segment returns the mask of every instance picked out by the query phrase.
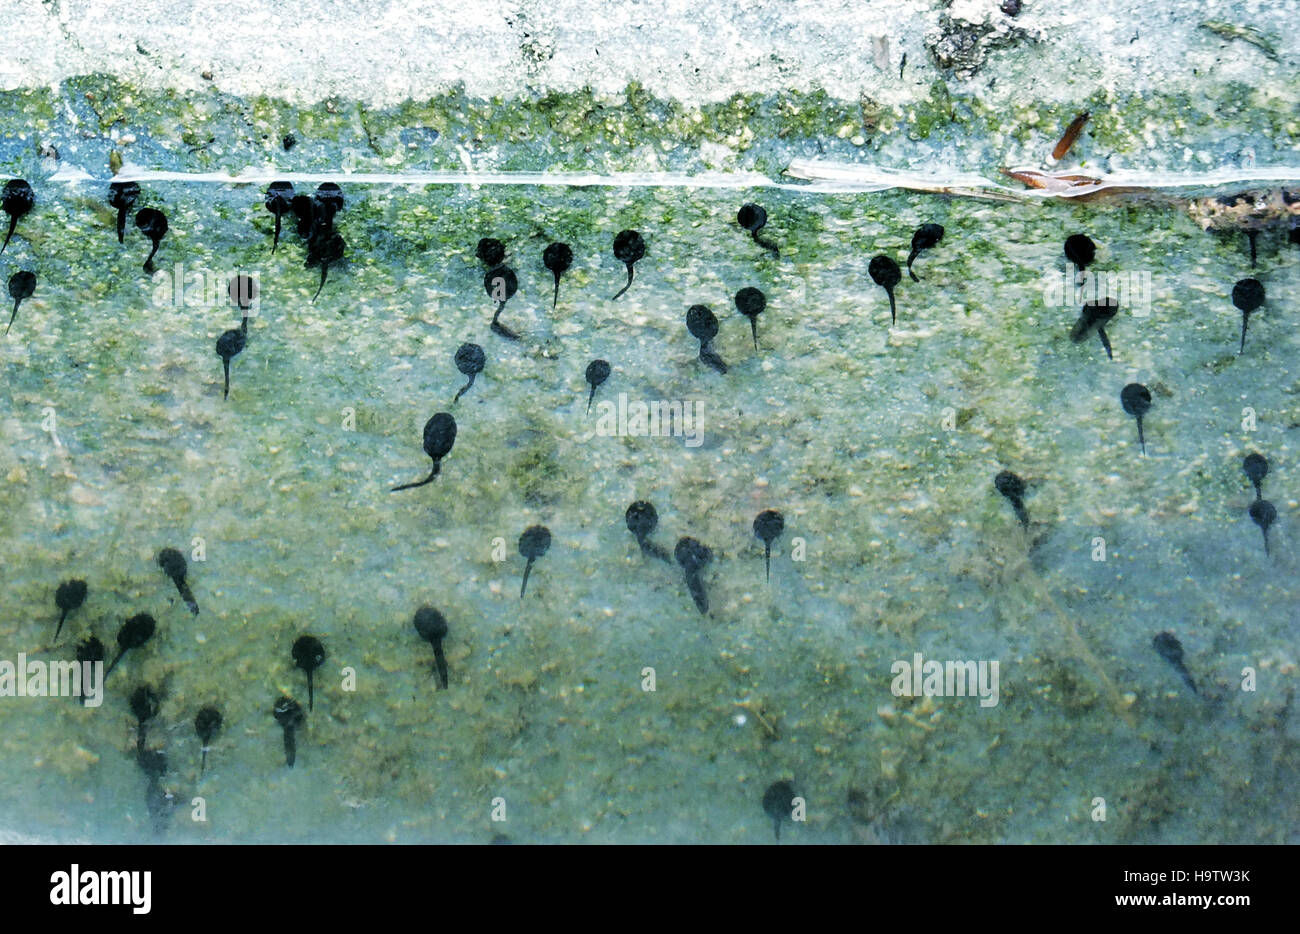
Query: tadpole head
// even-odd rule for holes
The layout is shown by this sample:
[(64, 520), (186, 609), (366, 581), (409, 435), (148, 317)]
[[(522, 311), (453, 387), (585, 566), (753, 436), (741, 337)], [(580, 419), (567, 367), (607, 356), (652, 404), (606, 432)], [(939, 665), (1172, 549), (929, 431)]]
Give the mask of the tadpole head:
[(447, 635), (449, 630), (448, 624), (443, 614), (433, 607), (424, 606), (417, 609), (413, 620), (414, 628), (421, 639), (435, 646), (439, 645)]
[(649, 536), (655, 529), (658, 523), (657, 509), (648, 501), (635, 501), (626, 509), (625, 519), (628, 530), (640, 541)]
[(793, 810), (793, 800), (797, 795), (791, 782), (782, 780), (774, 783), (765, 790), (762, 800), (762, 806), (765, 814), (773, 821), (775, 837), (779, 841), (781, 824), (786, 820), (790, 820)]
[(542, 258), (544, 266), (558, 277), (569, 269), (573, 261), (574, 256), (571, 248), (568, 244), (561, 242), (553, 242), (544, 249)]
[(187, 573), (187, 563), (181, 552), (177, 549), (168, 547), (159, 551), (157, 558), (157, 563), (167, 576), (174, 581), (183, 581)]
[(1242, 468), (1247, 477), (1258, 490), (1263, 480), (1267, 476), (1269, 469), (1268, 463), (1264, 456), (1258, 453), (1252, 452), (1244, 458)]
[(493, 238), (483, 238), (478, 241), (475, 253), (476, 257), (490, 269), (501, 265), (504, 261), (506, 253), (504, 245), (500, 240)]
[(72, 579), (61, 583), (56, 590), (55, 599), (57, 608), (62, 611), (67, 612), (80, 608), (85, 601), (88, 591), (88, 586), (84, 580)]
[(1121, 403), (1124, 410), (1127, 414), (1140, 419), (1149, 411), (1152, 401), (1151, 393), (1144, 385), (1137, 383), (1129, 383), (1121, 391)]
[(273, 707), (273, 715), (277, 723), (287, 730), (295, 728), (303, 722), (305, 715), (297, 702), (288, 696), (281, 696), (275, 703)]
[(781, 535), (784, 529), (784, 522), (783, 515), (777, 510), (765, 510), (757, 515), (753, 523), (753, 532), (758, 539), (769, 544)]
[(431, 417), (426, 423), (423, 430), (423, 447), (426, 454), (435, 461), (440, 460), (450, 452), (454, 445), (457, 433), (457, 425), (455, 419), (450, 413), (440, 412)]
[(0, 195), (0, 205), (10, 217), (8, 232), (0, 249), (0, 253), (6, 247), (16, 227), (17, 221), (34, 207), (35, 199), (34, 191), (28, 182), (22, 179), (13, 179), (6, 182)]
[(1072, 234), (1064, 241), (1064, 254), (1067, 260), (1075, 266), (1078, 270), (1082, 271), (1094, 261), (1096, 256), (1096, 247), (1094, 242), (1087, 236), (1083, 234)]
[(345, 202), (344, 195), (340, 187), (335, 182), (323, 182), (318, 186), (313, 195), (315, 216), (322, 218), (325, 224), (331, 224), (336, 213), (343, 209)]
[(912, 238), (911, 247), (914, 252), (935, 247), (943, 238), (946, 229), (941, 225), (934, 223), (927, 223), (920, 226), (915, 232)]
[(17, 302), (31, 297), (34, 293), (37, 281), (35, 274), (27, 270), (20, 270), (12, 275), (8, 281), (8, 291), (11, 298)]
[(135, 182), (110, 182), (108, 201), (109, 206), (121, 212), (129, 211), (135, 204), (141, 192), (140, 186)]
[(218, 709), (212, 706), (206, 706), (200, 710), (196, 716), (194, 723), (195, 732), (204, 746), (210, 745), (212, 739), (221, 728), (223, 721), (222, 715)]
[(718, 322), (713, 312), (706, 306), (697, 304), (689, 307), (686, 316), (686, 324), (691, 335), (703, 343), (707, 343), (716, 337), (718, 330)]
[(1181, 664), (1183, 657), (1183, 648), (1177, 637), (1171, 631), (1163, 631), (1155, 636), (1152, 641), (1153, 649), (1164, 659), (1176, 665)]
[(295, 196), (293, 184), (287, 181), (274, 181), (269, 184), (264, 197), (264, 204), (267, 210), (277, 217), (279, 217), (292, 210), (291, 204)]
[(522, 533), (518, 543), (518, 549), (521, 556), (530, 560), (534, 560), (544, 555), (549, 548), (551, 541), (551, 534), (547, 527), (536, 525), (528, 528)]
[(260, 288), (256, 278), (241, 274), (235, 276), (229, 281), (227, 291), (230, 302), (242, 311), (248, 311), (257, 300), (260, 293)]
[(1003, 470), (994, 477), (994, 487), (1000, 494), (1014, 503), (1023, 500), (1025, 492), (1025, 483), (1019, 476), (1008, 470)]
[(751, 319), (755, 318), (766, 309), (766, 297), (762, 291), (754, 287), (744, 287), (738, 291), (734, 297), (735, 306), (740, 313), (746, 317)]
[(473, 376), (483, 371), (485, 364), (485, 353), (482, 347), (474, 343), (464, 343), (457, 350), (454, 358), (456, 367), (463, 375)]
[(130, 698), (130, 707), (139, 724), (143, 724), (157, 716), (160, 706), (159, 696), (150, 685), (140, 685), (132, 694)]
[(1257, 310), (1265, 302), (1265, 291), (1261, 282), (1254, 278), (1245, 278), (1237, 282), (1233, 287), (1231, 295), (1234, 306), (1244, 314), (1250, 314)]
[(674, 558), (689, 576), (701, 570), (712, 558), (712, 550), (693, 537), (683, 536), (678, 541), (674, 550)]
[(106, 655), (105, 647), (99, 639), (92, 635), (87, 638), (77, 645), (75, 655), (78, 664), (88, 663), (103, 662)]
[(308, 672), (314, 671), (325, 661), (326, 655), (325, 649), (319, 639), (309, 635), (305, 635), (298, 638), (293, 644), (291, 654), (296, 667)]
[(518, 286), (517, 276), (513, 270), (507, 266), (498, 265), (488, 270), (484, 276), (484, 288), (489, 297), (500, 305), (503, 304), (516, 294)]
[(169, 228), (167, 219), (161, 211), (153, 208), (143, 208), (136, 214), (135, 225), (146, 237), (156, 244), (161, 241), (162, 237), (167, 233)]
[(1269, 501), (1258, 498), (1248, 509), (1248, 513), (1253, 522), (1267, 535), (1269, 527), (1276, 521), (1277, 513), (1275, 506)]
[(219, 337), (216, 343), (216, 354), (227, 361), (242, 352), (245, 348), (247, 339), (244, 330), (236, 328), (225, 331)]
[(611, 367), (608, 361), (601, 359), (595, 359), (590, 362), (586, 368), (585, 373), (585, 380), (594, 388), (604, 383), (609, 377), (611, 373)]
[(737, 214), (737, 221), (740, 226), (752, 233), (756, 233), (767, 224), (767, 214), (764, 208), (754, 203), (747, 203), (742, 205)]
[(891, 257), (881, 254), (872, 258), (868, 267), (869, 274), (875, 283), (885, 289), (890, 290), (897, 286), (901, 280), (901, 271), (899, 266)]
[(152, 636), (156, 630), (156, 620), (146, 612), (128, 618), (119, 631), (117, 637), (117, 643), (120, 649), (124, 651), (143, 646)]
[(613, 243), (613, 251), (615, 258), (626, 264), (632, 264), (643, 258), (646, 252), (646, 244), (641, 234), (634, 230), (624, 230), (616, 234)]

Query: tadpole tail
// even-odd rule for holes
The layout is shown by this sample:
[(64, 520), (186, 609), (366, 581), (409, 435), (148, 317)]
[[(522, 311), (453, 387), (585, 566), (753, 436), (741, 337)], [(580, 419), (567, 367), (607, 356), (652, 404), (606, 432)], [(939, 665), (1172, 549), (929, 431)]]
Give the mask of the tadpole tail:
[(448, 669), (444, 652), (440, 645), (434, 647), (435, 664), (440, 688), (445, 691), (448, 687)]
[(703, 614), (707, 614), (708, 610), (708, 601), (706, 592), (702, 581), (698, 572), (694, 573), (687, 573), (686, 578), (688, 589), (699, 611)]
[(919, 279), (913, 271), (912, 266), (915, 259), (919, 254), (920, 250), (913, 248), (909, 254), (906, 265), (907, 265), (908, 272), (913, 281), (917, 282), (921, 281)]
[(896, 325), (896, 306), (894, 293), (891, 287), (887, 292), (889, 297), (891, 310), (891, 325)]
[(307, 673), (309, 696), (309, 711), (314, 710), (314, 681), (313, 672), (309, 670)]
[(529, 576), (534, 559), (530, 558), (527, 561), (521, 584), (520, 599), (524, 597)]
[(151, 273), (155, 270), (154, 269), (152, 261), (160, 246), (160, 240), (155, 242), (143, 265), (144, 272)]
[(314, 303), (323, 289), (326, 282), (328, 266), (329, 265), (323, 262), (322, 265), (321, 279), (317, 291), (313, 297), (312, 303)]
[(1271, 555), (1269, 540), (1267, 530), (1261, 530), (1264, 542), (1265, 551), (1267, 556)]
[(426, 485), (434, 480), (438, 475), (440, 471), (440, 463), (435, 461), (430, 474), (423, 480), (402, 485), (392, 488), (389, 492), (395, 492), (418, 487)]
[(757, 323), (755, 317), (751, 317), (750, 320), (754, 346), (755, 351), (758, 351), (757, 332)]
[(617, 299), (629, 289), (633, 281), (633, 263), (627, 263), (627, 282), (624, 287), (617, 292), (611, 299), (611, 301)]
[(283, 743), (286, 759), (286, 765), (291, 768), (294, 766), (296, 758), (296, 743), (293, 728), (287, 726), (284, 730), (284, 739)]
[(774, 837), (777, 844), (780, 844), (780, 832), (781, 822), (779, 818), (775, 818), (773, 821), (774, 829)]
[(278, 241), (280, 237), (281, 229), (281, 213), (275, 213), (275, 223), (273, 239), (273, 248), (272, 253), (274, 255), (278, 246)]
[(146, 724), (142, 722), (138, 725), (137, 736), (137, 743), (136, 745), (137, 753), (143, 753), (145, 744)]
[(223, 400), (228, 399), (229, 387), (230, 363), (230, 357), (223, 357), (224, 382), (223, 395)]
[(654, 543), (648, 543), (642, 547), (650, 554), (669, 564), (673, 564), (673, 556), (664, 548)]
[(1195, 694), (1200, 694), (1190, 674), (1187, 670), (1185, 666), (1179, 665), (1179, 671), (1184, 681), (1193, 692)]
[(519, 340), (519, 335), (507, 327), (499, 323), (494, 316), (491, 326), (491, 330), (495, 333), (505, 338), (512, 340)]
[(558, 302), (558, 290), (561, 277), (561, 273), (555, 270), (554, 275), (554, 286), (553, 307), (553, 311), (556, 307)]
[(1108, 360), (1113, 361), (1112, 347), (1107, 335), (1105, 332), (1104, 327), (1099, 327), (1097, 332), (1101, 342), (1108, 356)]
[(127, 213), (125, 209), (119, 208), (117, 214), (116, 231), (119, 244), (123, 244)]
[(5, 333), (7, 335), (15, 319), (21, 300), (16, 298), (14, 305), (13, 311), (9, 320)]
[(1013, 502), (1013, 507), (1014, 513), (1021, 524), (1023, 529), (1027, 531), (1029, 527), (1029, 518), (1027, 510), (1022, 502)]
[(241, 320), (240, 330), (243, 335), (247, 336), (248, 326), (248, 315), (244, 314)]
[(125, 653), (126, 649), (120, 649), (117, 655), (105, 671), (101, 682), (101, 686), (108, 676), (116, 666)]
[(776, 258), (780, 257), (779, 248), (775, 243), (760, 236), (759, 232), (756, 230), (751, 233), (752, 238), (756, 244), (774, 254)]
[(728, 369), (725, 363), (719, 355), (708, 345), (702, 345), (699, 355), (700, 359), (722, 374), (727, 373)]
[(56, 629), (55, 640), (57, 640), (67, 616), (68, 610), (62, 610)]
[(4, 241), (3, 245), (0, 245), (0, 253), (3, 253), (16, 229), (16, 225), (18, 220), (18, 215), (11, 215), (7, 234)]
[(1255, 489), (1256, 495), (1256, 500), (1262, 499), (1262, 486), (1260, 480), (1253, 480), (1252, 482)]
[(1250, 249), (1250, 262), (1251, 268), (1256, 268), (1257, 240), (1257, 231), (1253, 230), (1247, 230), (1246, 233), (1248, 238)]
[(466, 384), (457, 392), (453, 398), (453, 402), (457, 402), (463, 394), (470, 389), (474, 382), (475, 375), (471, 374)]
[(1248, 321), (1248, 313), (1243, 313), (1242, 322), (1240, 346), (1239, 351), (1239, 355), (1244, 353), (1244, 345), (1246, 336)]
[(765, 555), (766, 577), (768, 582), (770, 582), (770, 559), (771, 555), (770, 546), (770, 542), (765, 542)]
[(586, 411), (588, 415), (589, 414), (592, 403), (594, 399), (594, 395), (597, 387), (593, 384), (590, 391), (588, 403)]
[(1146, 456), (1143, 422), (1140, 416), (1136, 418), (1141, 451), (1143, 456)]
[(199, 776), (202, 779), (206, 765), (206, 756), (209, 748), (205, 745), (201, 750), (201, 764)]

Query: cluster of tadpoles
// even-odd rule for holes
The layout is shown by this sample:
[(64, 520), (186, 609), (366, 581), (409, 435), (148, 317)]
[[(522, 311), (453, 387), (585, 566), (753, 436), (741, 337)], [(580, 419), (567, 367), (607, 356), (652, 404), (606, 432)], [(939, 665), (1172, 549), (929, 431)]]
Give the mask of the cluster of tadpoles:
[[(874, 283), (884, 289), (889, 299), (891, 314), (891, 325), (896, 324), (896, 303), (894, 290), (901, 281), (901, 269), (894, 259), (884, 254), (878, 254), (869, 261), (868, 272)], [(943, 238), (945, 231), (943, 226), (933, 223), (925, 223), (916, 230), (912, 238), (907, 264), (909, 274), (914, 281), (920, 281), (913, 270), (913, 263), (920, 253), (937, 245)]]
[(1262, 531), (1266, 555), (1270, 554), (1269, 528), (1276, 521), (1277, 513), (1275, 506), (1269, 501), (1262, 498), (1262, 482), (1269, 472), (1269, 465), (1264, 456), (1256, 452), (1252, 452), (1243, 459), (1243, 471), (1251, 482), (1255, 491), (1255, 498), (1248, 510), (1249, 517)]
[[(151, 249), (142, 267), (145, 272), (152, 274), (154, 270), (153, 260), (169, 227), (165, 214), (159, 209), (146, 207), (137, 212), (134, 221), (135, 225), (151, 243)], [(110, 182), (108, 200), (108, 204), (117, 211), (116, 231), (119, 244), (124, 243), (125, 230), (127, 217), (139, 199), (141, 192), (140, 186), (134, 182)]]
[[(35, 202), (34, 192), (29, 183), (22, 179), (13, 179), (6, 182), (0, 195), (0, 206), (9, 216), (9, 225), (0, 253), (3, 253), (15, 231), (19, 219), (30, 212)], [(6, 336), (17, 314), (21, 302), (34, 294), (37, 279), (33, 272), (26, 270), (20, 270), (12, 275), (8, 281), (8, 292), (14, 303), (13, 310), (6, 329)]]

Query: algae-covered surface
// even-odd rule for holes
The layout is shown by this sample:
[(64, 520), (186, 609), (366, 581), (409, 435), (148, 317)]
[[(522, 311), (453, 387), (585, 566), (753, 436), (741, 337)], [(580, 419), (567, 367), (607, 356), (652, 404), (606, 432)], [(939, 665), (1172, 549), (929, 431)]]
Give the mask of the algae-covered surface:
[[(34, 269), (40, 282), (0, 347), (0, 539), (4, 544), (3, 657), (65, 658), (91, 632), (110, 645), (126, 616), (153, 613), (159, 633), (119, 664), (97, 709), (68, 698), (0, 698), (0, 810), (10, 831), (59, 840), (202, 842), (293, 841), (772, 841), (763, 790), (786, 778), (806, 801), (806, 821), (785, 827), (781, 842), (1286, 842), (1297, 834), (1300, 715), (1296, 711), (1297, 338), (1289, 302), (1300, 274), (1283, 232), (1260, 236), (1257, 274), (1269, 292), (1240, 356), (1231, 284), (1251, 272), (1244, 238), (1203, 232), (1175, 199), (1019, 206), (919, 194), (599, 188), (348, 185), (336, 224), (349, 249), (322, 289), (289, 217), (276, 253), (260, 186), (146, 181), (139, 205), (164, 209), (170, 222), (152, 279), (140, 269), (149, 244), (134, 228), (117, 244), (104, 183), (33, 179), (39, 207), (21, 221), (0, 267)], [(1044, 292), (1065, 275), (1061, 242), (1080, 231), (1098, 243), (1097, 269), (1150, 275), (1149, 308), (1133, 300), (1107, 329), (1116, 355), (1068, 338), (1079, 307)], [(1000, 662), (1000, 698), (895, 696), (890, 666), (914, 656)], [(635, 499), (657, 505), (661, 546), (690, 534), (714, 550), (704, 574), (710, 612), (697, 611), (679, 568), (641, 553), (623, 518)], [(611, 436), (598, 419), (618, 399), (699, 403), (700, 438)], [(282, 692), (307, 702), (289, 647), (303, 632), (320, 637), (328, 653), (290, 770), (270, 708)], [(163, 696), (146, 745), (165, 751), (172, 812), (150, 816), (127, 696), (145, 682)], [(216, 337), (239, 322), (223, 284), (236, 271), (259, 278), (262, 298), (224, 400)], [(496, 336), (475, 245), (482, 235), (502, 238), (521, 285), (501, 316), (522, 340)], [(880, 252), (904, 262), (912, 231), (925, 221), (947, 228), (899, 285), (897, 326), (866, 262)], [(436, 411), (454, 412), (460, 432), (434, 483), (390, 494), (428, 472), (420, 428)], [(1254, 449), (1270, 458), (1265, 490), (1279, 511), (1266, 557), (1240, 459)], [(450, 688), (438, 691), (430, 651), (410, 622), (425, 603), (446, 614)], [(684, 315), (697, 302), (716, 312), (725, 376), (702, 364)], [(200, 615), (192, 616), (154, 559), (164, 545), (184, 550)], [(622, 228), (640, 229), (649, 247), (628, 293), (610, 243)], [(66, 577), (84, 577), (91, 593), (55, 643), (54, 587)], [(520, 600), (519, 533), (537, 523), (554, 536)], [(762, 201), (780, 258), (759, 248), (734, 221), (742, 201)], [(1133, 380), (1151, 388), (1144, 458), (1118, 393)], [(487, 367), (460, 401), (453, 353), (466, 340), (485, 347)], [(753, 517), (770, 507), (786, 517), (767, 583)], [(201, 780), (193, 716), (207, 703), (225, 714)], [(1026, 478), (1027, 530), (991, 481), (1004, 468)], [(541, 249), (554, 239), (573, 245), (556, 308)], [(747, 285), (765, 291), (757, 348), (731, 297)], [(1197, 694), (1151, 646), (1162, 630), (1177, 633)], [(584, 367), (597, 357), (613, 366), (588, 415)]]

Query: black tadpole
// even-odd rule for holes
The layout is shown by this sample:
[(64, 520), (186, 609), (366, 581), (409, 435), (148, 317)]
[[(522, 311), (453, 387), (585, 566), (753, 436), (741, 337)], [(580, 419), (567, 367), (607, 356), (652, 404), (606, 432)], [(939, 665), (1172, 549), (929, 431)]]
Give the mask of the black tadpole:
[(596, 389), (608, 379), (611, 373), (611, 367), (607, 360), (600, 359), (594, 359), (587, 366), (585, 372), (585, 379), (591, 388), (586, 412), (589, 413)]
[(518, 286), (517, 277), (513, 270), (506, 266), (496, 266), (486, 272), (484, 278), (484, 288), (488, 295), (497, 305), (491, 323), (491, 330), (507, 339), (518, 340), (518, 334), (499, 323), (499, 317), (507, 301), (516, 294)]
[(634, 264), (645, 256), (646, 250), (646, 244), (641, 234), (633, 230), (623, 230), (616, 235), (613, 242), (613, 252), (616, 259), (625, 264), (627, 271), (627, 282), (610, 300), (616, 300), (629, 289), (634, 277)]
[(770, 567), (771, 545), (782, 533), (784, 529), (784, 521), (783, 516), (779, 511), (771, 510), (765, 510), (757, 515), (753, 523), (753, 531), (755, 536), (765, 544), (765, 561), (767, 578), (770, 582)]
[(201, 744), (201, 766), (199, 774), (201, 778), (206, 768), (206, 757), (212, 741), (216, 734), (221, 728), (223, 720), (220, 711), (212, 706), (206, 706), (199, 711), (194, 722), (194, 727)]
[(454, 418), (450, 413), (436, 413), (426, 423), (423, 430), (423, 449), (433, 462), (431, 473), (424, 480), (401, 485), (393, 488), (391, 493), (428, 484), (440, 474), (440, 461), (452, 450), (457, 432), (457, 426)]
[(181, 552), (174, 548), (169, 547), (161, 549), (157, 557), (157, 562), (159, 566), (175, 585), (181, 597), (187, 605), (193, 615), (199, 615), (199, 608), (191, 591), (186, 579), (187, 571), (187, 563)]
[(1029, 525), (1029, 518), (1024, 502), (1025, 486), (1024, 482), (1019, 476), (1008, 470), (1003, 470), (997, 474), (994, 480), (995, 489), (1008, 500), (1023, 528), (1027, 530)]
[[(99, 639), (92, 635), (77, 645), (75, 656), (78, 664), (83, 666), (87, 664), (102, 664), (106, 656), (105, 647)], [(84, 705), (85, 696), (85, 680), (82, 684), (82, 692), (80, 698)]]
[(167, 219), (161, 211), (151, 208), (145, 208), (136, 213), (135, 226), (152, 242), (152, 248), (143, 265), (144, 272), (150, 273), (154, 272), (153, 259), (157, 252), (163, 238), (169, 229)]
[(343, 192), (337, 184), (332, 182), (322, 182), (312, 195), (313, 227), (313, 236), (332, 231), (335, 214), (344, 208), (345, 201)]
[(296, 758), (296, 752), (295, 729), (303, 723), (305, 716), (299, 704), (291, 698), (282, 695), (275, 703), (273, 709), (273, 715), (276, 721), (283, 728), (283, 743), (287, 767), (293, 768)]
[(755, 350), (758, 351), (757, 332), (757, 317), (766, 309), (766, 297), (762, 291), (754, 287), (744, 287), (738, 291), (734, 297), (734, 302), (738, 311), (749, 320)]
[(1094, 243), (1088, 236), (1081, 234), (1072, 234), (1065, 240), (1063, 251), (1068, 261), (1081, 273), (1095, 260), (1096, 252), (1096, 247)]
[(3, 245), (0, 245), (0, 254), (6, 248), (10, 239), (15, 231), (18, 220), (25, 215), (33, 208), (35, 201), (34, 191), (29, 183), (22, 179), (12, 179), (6, 182), (0, 195), (0, 205), (10, 217), (8, 229)]
[(326, 653), (322, 643), (316, 637), (305, 635), (298, 638), (292, 646), (291, 653), (295, 666), (304, 671), (307, 676), (309, 695), (309, 710), (314, 709), (314, 671), (324, 663), (326, 657)]
[(143, 646), (152, 636), (156, 629), (156, 622), (150, 614), (139, 614), (127, 619), (117, 634), (118, 653), (109, 666), (104, 675), (105, 680), (127, 651)]
[(891, 310), (891, 324), (896, 324), (896, 308), (894, 290), (901, 280), (901, 271), (897, 263), (890, 257), (883, 255), (877, 255), (869, 262), (868, 273), (876, 284), (885, 289), (889, 298)]
[(1255, 490), (1257, 500), (1262, 498), (1262, 481), (1267, 476), (1269, 469), (1268, 463), (1264, 456), (1258, 453), (1251, 453), (1244, 458), (1242, 467), (1244, 472), (1253, 485)]
[(1246, 278), (1237, 282), (1232, 289), (1231, 297), (1234, 305), (1242, 314), (1241, 340), (1239, 354), (1244, 352), (1244, 345), (1249, 317), (1265, 302), (1265, 291), (1261, 282), (1254, 278)]
[(19, 308), (21, 302), (34, 294), (37, 280), (35, 274), (26, 270), (22, 270), (13, 274), (8, 281), (8, 289), (10, 297), (14, 300), (13, 310), (5, 333), (8, 334)]
[(448, 669), (443, 647), (443, 640), (447, 636), (449, 629), (446, 619), (440, 611), (428, 606), (423, 606), (416, 611), (413, 622), (416, 631), (420, 638), (430, 643), (434, 653), (435, 665), (440, 688), (444, 690), (448, 689)]
[(459, 372), (468, 377), (466, 384), (454, 395), (453, 402), (457, 401), (474, 383), (476, 375), (484, 370), (485, 362), (485, 354), (483, 348), (479, 345), (467, 342), (462, 344), (455, 353), (454, 359), (455, 365)]
[(1199, 693), (1193, 680), (1183, 661), (1184, 656), (1183, 649), (1180, 642), (1172, 632), (1166, 631), (1158, 634), (1154, 637), (1152, 642), (1154, 650), (1175, 669), (1194, 693)]
[(1260, 528), (1263, 536), (1266, 555), (1270, 555), (1270, 546), (1268, 532), (1271, 525), (1275, 522), (1277, 515), (1276, 508), (1269, 500), (1258, 499), (1249, 506), (1248, 513), (1253, 522)]
[(1119, 306), (1112, 297), (1099, 302), (1089, 302), (1084, 305), (1070, 335), (1071, 340), (1079, 344), (1095, 330), (1109, 359), (1113, 360), (1112, 348), (1104, 327), (1116, 316)]
[(711, 347), (711, 342), (718, 334), (718, 321), (712, 311), (704, 305), (694, 305), (688, 308), (686, 319), (688, 330), (694, 338), (700, 341), (699, 359), (711, 366), (719, 372), (725, 374), (728, 368), (722, 359)]
[(493, 238), (481, 238), (476, 247), (476, 256), (489, 270), (503, 264), (506, 254), (505, 248), (500, 240)]
[(941, 225), (933, 223), (926, 223), (919, 227), (912, 237), (910, 253), (907, 259), (907, 266), (909, 274), (914, 281), (920, 281), (912, 269), (913, 262), (922, 251), (936, 246), (942, 239), (946, 229)]
[(553, 310), (558, 302), (558, 290), (562, 274), (570, 268), (574, 257), (571, 247), (567, 244), (562, 242), (553, 242), (544, 249), (542, 258), (544, 266), (553, 273), (554, 281)]
[(55, 598), (56, 606), (60, 611), (60, 617), (56, 628), (55, 641), (59, 637), (63, 625), (67, 617), (68, 613), (79, 608), (83, 605), (87, 595), (88, 589), (86, 581), (78, 579), (71, 579), (61, 583), (56, 590)]
[(636, 501), (629, 506), (625, 514), (625, 519), (628, 530), (634, 535), (642, 552), (671, 563), (672, 559), (668, 552), (660, 546), (650, 541), (648, 537), (657, 527), (658, 517), (656, 508), (649, 501)]
[(120, 244), (124, 242), (124, 236), (127, 216), (137, 201), (141, 190), (138, 184), (134, 182), (112, 182), (109, 186), (108, 204), (117, 211), (116, 228), (117, 237)]
[(230, 362), (232, 358), (242, 352), (245, 348), (247, 340), (245, 328), (241, 327), (223, 332), (216, 342), (216, 354), (222, 358), (224, 376), (223, 399), (228, 399), (230, 383)]
[(342, 236), (336, 232), (331, 232), (326, 235), (309, 239), (305, 267), (310, 268), (319, 265), (321, 270), (321, 280), (312, 302), (316, 301), (326, 282), (329, 267), (342, 261), (346, 250), (346, 244)]
[(764, 208), (754, 203), (747, 203), (742, 205), (737, 214), (737, 222), (743, 228), (749, 231), (754, 242), (775, 255), (779, 259), (780, 253), (776, 244), (760, 236), (759, 231), (766, 226), (768, 218)]
[(1129, 383), (1122, 389), (1120, 397), (1123, 410), (1136, 419), (1140, 444), (1143, 457), (1146, 453), (1144, 436), (1143, 418), (1150, 408), (1152, 401), (1151, 393), (1144, 385), (1137, 383)]
[(674, 553), (675, 559), (684, 571), (688, 589), (699, 611), (703, 614), (708, 613), (708, 601), (700, 571), (713, 559), (712, 551), (693, 537), (684, 536), (677, 542)]
[(535, 560), (545, 554), (549, 548), (551, 540), (551, 534), (545, 526), (531, 526), (522, 533), (518, 543), (519, 554), (527, 560), (522, 579), (520, 597), (523, 598), (531, 569)]
[(145, 744), (146, 728), (148, 721), (156, 717), (159, 711), (160, 703), (157, 693), (149, 685), (140, 685), (132, 694), (129, 702), (132, 711), (137, 720), (137, 752), (142, 752)]
[(763, 795), (762, 804), (763, 810), (773, 822), (775, 840), (779, 843), (781, 826), (784, 821), (791, 819), (793, 811), (793, 800), (796, 796), (792, 783), (788, 781), (778, 781), (769, 786)]
[(294, 215), (296, 223), (296, 231), (301, 238), (309, 239), (313, 232), (315, 210), (313, 197), (303, 194), (296, 194), (290, 199), (290, 210)]
[(292, 212), (292, 203), (295, 197), (292, 183), (285, 181), (273, 181), (267, 188), (264, 199), (264, 204), (267, 210), (273, 214), (275, 220), (273, 240), (273, 255), (276, 251), (281, 232), (282, 218), (285, 214)]

